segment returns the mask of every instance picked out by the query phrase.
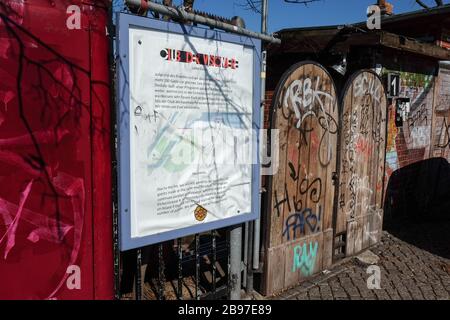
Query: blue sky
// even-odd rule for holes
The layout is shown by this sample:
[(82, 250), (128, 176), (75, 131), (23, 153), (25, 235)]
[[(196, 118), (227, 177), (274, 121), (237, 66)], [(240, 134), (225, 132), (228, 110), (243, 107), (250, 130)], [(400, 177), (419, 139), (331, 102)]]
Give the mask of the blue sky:
[[(269, 0), (269, 17), (268, 24), (269, 32), (274, 32), (284, 28), (314, 26), (341, 24), (359, 22), (365, 20), (367, 7), (372, 4), (376, 3), (376, 0), (321, 0), (309, 4), (305, 7), (304, 5), (286, 3), (282, 0)], [(239, 5), (245, 3), (245, 0), (195, 0), (195, 9), (226, 17), (239, 16), (243, 17), (246, 22), (247, 28), (256, 31), (260, 31), (260, 15), (248, 10), (246, 10)], [(389, 0), (394, 6), (394, 13), (401, 13), (421, 9), (413, 0)], [(435, 4), (433, 0), (422, 0), (429, 5)], [(174, 0), (174, 5), (178, 5), (183, 1), (179, 0)]]

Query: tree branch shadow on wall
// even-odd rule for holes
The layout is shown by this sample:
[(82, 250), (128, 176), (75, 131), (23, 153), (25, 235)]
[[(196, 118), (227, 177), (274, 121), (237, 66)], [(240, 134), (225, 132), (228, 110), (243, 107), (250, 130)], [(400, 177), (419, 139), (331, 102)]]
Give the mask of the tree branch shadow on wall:
[(383, 228), (399, 239), (432, 253), (445, 258), (450, 258), (450, 165), (445, 158), (433, 158), (421, 161), (396, 170), (390, 177), (386, 191), (384, 207), (384, 219)]

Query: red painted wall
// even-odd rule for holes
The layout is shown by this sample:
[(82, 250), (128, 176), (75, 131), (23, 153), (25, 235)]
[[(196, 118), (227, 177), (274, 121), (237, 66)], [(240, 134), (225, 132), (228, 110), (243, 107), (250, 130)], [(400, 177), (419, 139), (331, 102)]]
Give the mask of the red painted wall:
[[(91, 6), (88, 1), (62, 0), (2, 0), (0, 6), (0, 299), (113, 299), (112, 200), (111, 194), (110, 103), (108, 44), (106, 33), (108, 1), (93, 1)], [(78, 5), (81, 10), (81, 29), (69, 30), (65, 24), (69, 16), (66, 12), (69, 5)], [(66, 272), (71, 265), (79, 266), (81, 289), (69, 289), (67, 283), (77, 284), (72, 275)]]

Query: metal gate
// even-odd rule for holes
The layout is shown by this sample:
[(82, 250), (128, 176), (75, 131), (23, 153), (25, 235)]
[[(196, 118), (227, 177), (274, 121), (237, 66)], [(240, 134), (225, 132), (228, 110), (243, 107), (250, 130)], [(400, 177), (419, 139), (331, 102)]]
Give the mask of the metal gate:
[[(124, 252), (120, 254), (120, 267), (117, 271), (117, 298), (121, 299), (152, 300), (226, 299), (229, 294), (229, 271), (230, 255), (228, 233), (228, 229), (220, 229), (179, 239)], [(116, 256), (116, 266), (119, 266), (119, 255)]]

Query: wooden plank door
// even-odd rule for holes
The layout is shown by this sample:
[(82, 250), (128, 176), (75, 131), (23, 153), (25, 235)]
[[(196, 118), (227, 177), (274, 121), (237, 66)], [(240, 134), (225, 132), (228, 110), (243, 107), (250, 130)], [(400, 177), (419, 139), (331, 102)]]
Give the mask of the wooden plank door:
[(284, 75), (279, 83), (272, 103), (271, 128), (279, 130), (279, 170), (274, 176), (270, 177), (268, 209), (270, 213), (267, 242), (268, 249), (265, 273), (265, 282), (266, 294), (271, 294), (293, 285), (331, 265), (332, 254), (332, 221), (335, 190), (333, 181), (337, 164), (338, 110), (335, 85), (329, 73), (319, 64), (312, 62), (302, 62), (292, 66)]
[(386, 119), (387, 101), (385, 91), (381, 80), (373, 71), (362, 70), (355, 73), (346, 83), (341, 102), (342, 107), (341, 122), (340, 148), (338, 205), (335, 230), (336, 234), (346, 234), (345, 256), (349, 256), (357, 253), (379, 241), (382, 227), (382, 213), (384, 172), (386, 144)]

